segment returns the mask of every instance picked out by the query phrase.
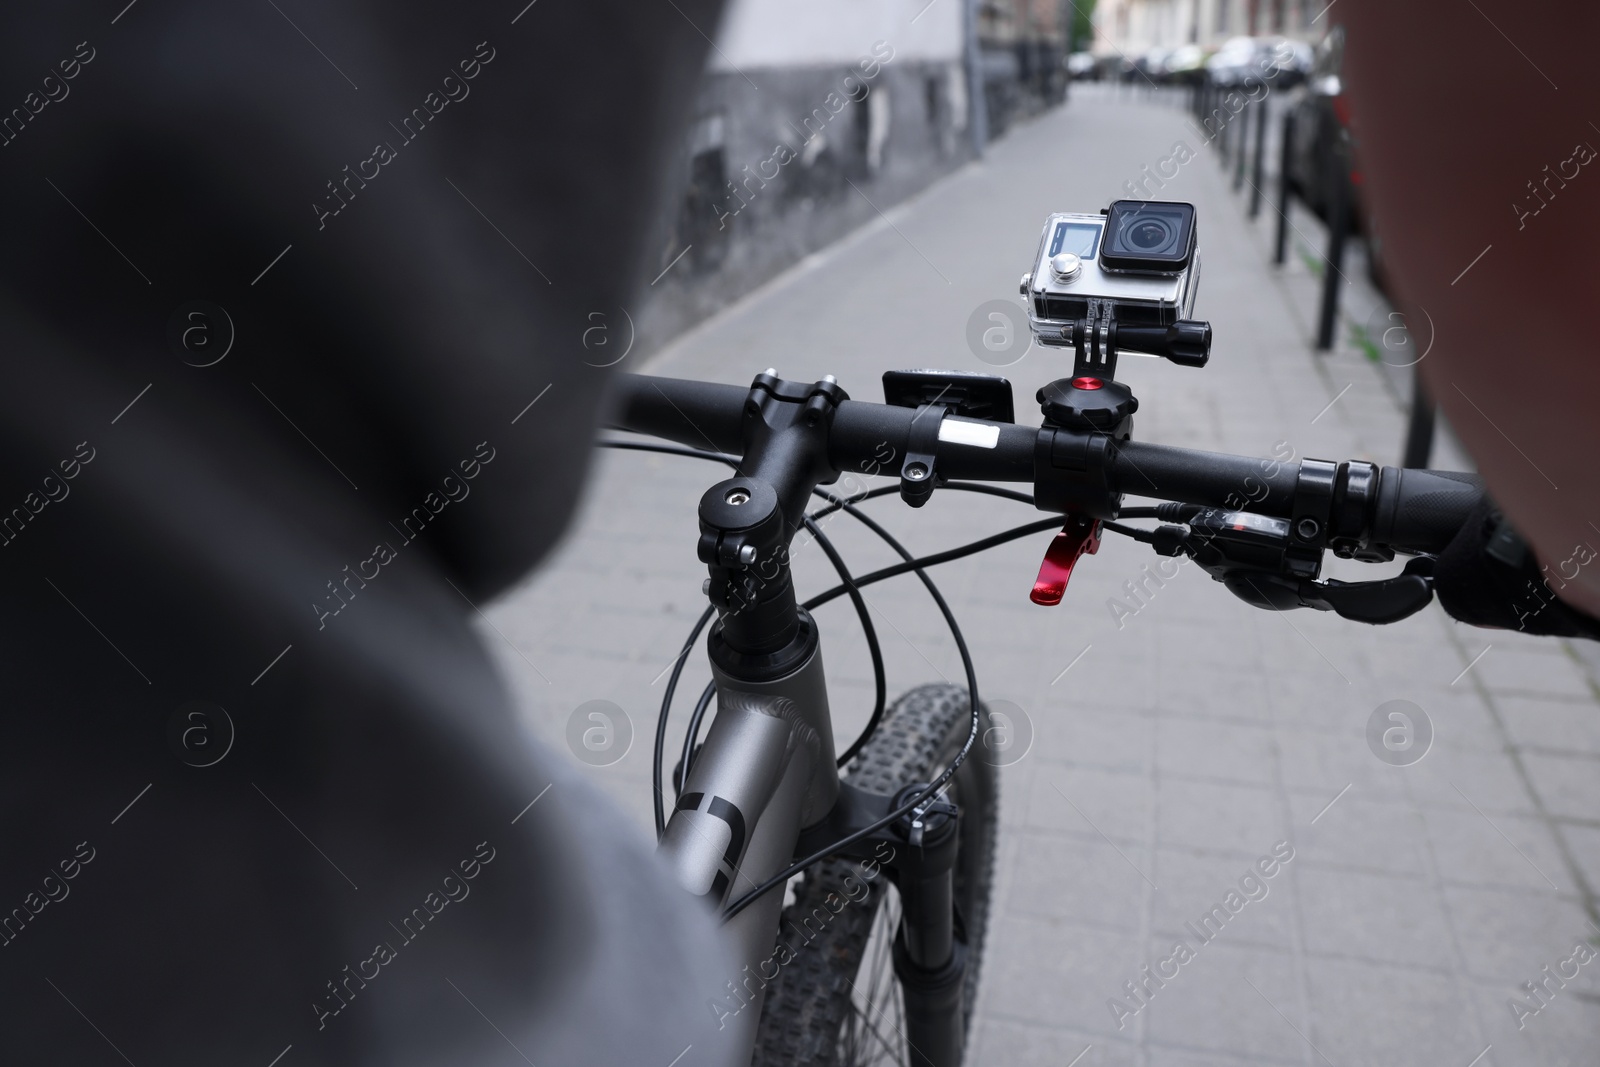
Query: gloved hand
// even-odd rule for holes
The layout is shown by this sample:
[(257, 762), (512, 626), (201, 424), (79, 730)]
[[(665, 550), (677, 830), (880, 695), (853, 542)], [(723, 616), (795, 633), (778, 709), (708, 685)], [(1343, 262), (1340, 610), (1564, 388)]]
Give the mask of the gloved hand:
[[(1550, 586), (1534, 555), (1497, 508), (1486, 496), (1438, 559), (1434, 572), (1434, 589), (1444, 610), (1457, 620), (1479, 626), (1516, 630), (1542, 636), (1583, 637), (1600, 640), (1600, 621), (1567, 605)], [(1582, 565), (1595, 557), (1591, 550), (1577, 562)]]

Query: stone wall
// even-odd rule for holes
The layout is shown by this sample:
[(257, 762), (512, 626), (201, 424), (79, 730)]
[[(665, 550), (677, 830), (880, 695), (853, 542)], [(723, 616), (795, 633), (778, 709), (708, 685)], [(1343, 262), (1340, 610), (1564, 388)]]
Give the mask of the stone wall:
[(961, 62), (897, 57), (889, 44), (880, 42), (853, 63), (707, 73), (694, 121), (676, 164), (680, 189), (667, 204), (649, 278), (661, 271), (635, 316), (641, 349), (647, 352), (805, 257), (842, 237), (972, 158), (966, 76)]

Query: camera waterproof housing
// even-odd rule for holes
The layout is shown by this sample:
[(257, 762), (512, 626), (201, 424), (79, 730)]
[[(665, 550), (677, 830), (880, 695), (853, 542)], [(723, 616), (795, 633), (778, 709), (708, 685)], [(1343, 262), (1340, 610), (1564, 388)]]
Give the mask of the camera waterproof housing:
[(1042, 346), (1075, 348), (1079, 372), (1113, 376), (1118, 350), (1155, 355), (1186, 365), (1203, 366), (1209, 355), (1210, 325), (1191, 321), (1201, 270), (1194, 205), (1177, 202), (1118, 200), (1100, 214), (1052, 214), (1046, 221), (1031, 272), (1022, 277), (1021, 286), (1034, 339)]

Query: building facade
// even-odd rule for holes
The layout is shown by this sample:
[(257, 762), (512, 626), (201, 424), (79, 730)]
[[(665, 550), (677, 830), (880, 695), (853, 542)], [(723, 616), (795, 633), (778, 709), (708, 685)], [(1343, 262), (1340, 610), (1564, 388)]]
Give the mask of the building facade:
[(679, 187), (664, 212), (655, 271), (665, 272), (650, 288), (639, 324), (648, 346), (673, 335), (973, 158), (985, 141), (1024, 116), (1064, 99), (1068, 0), (789, 0), (733, 0), (713, 38), (715, 42), (678, 164)]
[(1320, 35), (1325, 20), (1321, 17), (1329, 5), (1325, 0), (1099, 0), (1095, 10), (1096, 50), (1133, 56), (1153, 47), (1174, 48), (1188, 43), (1215, 48), (1231, 37), (1277, 35), (1310, 40)]

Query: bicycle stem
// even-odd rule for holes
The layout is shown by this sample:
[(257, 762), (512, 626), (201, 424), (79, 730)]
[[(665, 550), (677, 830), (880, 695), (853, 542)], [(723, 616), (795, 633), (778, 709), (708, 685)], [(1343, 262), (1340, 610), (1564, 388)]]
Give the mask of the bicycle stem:
[(787, 547), (802, 524), (813, 490), (839, 478), (827, 455), (831, 424), (838, 405), (847, 395), (830, 377), (811, 385), (783, 382), (769, 371), (756, 378), (741, 407), (741, 454), (744, 458), (738, 474), (709, 488), (700, 500), (698, 556), (710, 569), (707, 594), (722, 618), (712, 638), (712, 660), (733, 675), (771, 677), (788, 672), (798, 660), (803, 613), (795, 600)]

